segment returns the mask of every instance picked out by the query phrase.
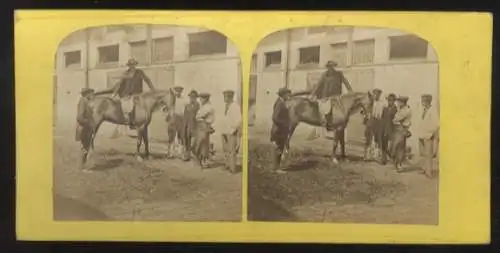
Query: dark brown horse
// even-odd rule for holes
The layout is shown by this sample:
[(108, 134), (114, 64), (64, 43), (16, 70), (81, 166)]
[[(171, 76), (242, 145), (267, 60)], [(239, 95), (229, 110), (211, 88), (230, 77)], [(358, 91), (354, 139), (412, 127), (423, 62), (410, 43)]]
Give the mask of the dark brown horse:
[[(339, 132), (343, 132), (349, 121), (350, 116), (358, 112), (364, 113), (371, 112), (373, 104), (373, 95), (369, 92), (353, 92), (344, 95), (331, 97), (328, 100), (332, 105), (327, 117), (327, 129), (335, 133), (334, 142), (332, 152), (332, 160), (335, 164), (338, 162), (335, 156), (338, 143), (345, 144), (339, 139), (345, 137)], [(291, 138), (298, 124), (302, 122), (312, 126), (325, 127), (323, 123), (323, 116), (319, 109), (319, 104), (305, 97), (301, 97), (302, 93), (294, 93), (290, 99), (286, 101), (286, 103), (289, 113), (290, 124), (285, 152), (288, 152)]]
[[(144, 156), (145, 158), (149, 157), (148, 127), (151, 121), (152, 113), (157, 109), (163, 106), (168, 113), (172, 113), (173, 108), (175, 104), (175, 96), (172, 90), (168, 89), (169, 90), (161, 90), (149, 91), (136, 96), (133, 98), (134, 108), (134, 125), (137, 130), (137, 143), (136, 158), (141, 161), (140, 149), (143, 141), (144, 142), (145, 152)], [(91, 127), (91, 142), (90, 149), (94, 149), (94, 142), (96, 134), (103, 122), (108, 122), (119, 125), (129, 125), (119, 102), (109, 97), (97, 95), (90, 104), (93, 117)]]

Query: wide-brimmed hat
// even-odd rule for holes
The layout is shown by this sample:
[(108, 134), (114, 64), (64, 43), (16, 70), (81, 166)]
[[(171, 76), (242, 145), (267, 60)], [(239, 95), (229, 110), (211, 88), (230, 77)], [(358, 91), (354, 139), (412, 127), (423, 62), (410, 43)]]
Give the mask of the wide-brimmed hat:
[(396, 95), (393, 93), (389, 93), (391, 94), (387, 94), (389, 95), (385, 98), (389, 100), (390, 99), (396, 100), (394, 99), (396, 99)]
[(291, 90), (285, 87), (283, 87), (278, 90), (278, 95), (281, 97), (285, 95), (286, 94), (290, 94), (291, 92)]
[(139, 62), (135, 59), (134, 58), (130, 58), (127, 62), (126, 65), (129, 66), (134, 66), (138, 65)]
[(198, 97), (198, 92), (194, 90), (191, 90), (188, 95), (188, 96), (193, 97)]
[(332, 60), (331, 60), (327, 62), (325, 66), (328, 67), (334, 67), (338, 66), (338, 63)]
[(206, 92), (202, 92), (201, 94), (200, 92), (198, 96), (201, 98), (209, 98), (210, 96), (210, 94)]
[(82, 96), (83, 95), (84, 96), (88, 94), (96, 92), (93, 90), (95, 89), (89, 88), (82, 88), (80, 92)]
[(399, 96), (395, 99), (399, 101), (406, 102), (408, 101), (409, 97), (405, 96)]

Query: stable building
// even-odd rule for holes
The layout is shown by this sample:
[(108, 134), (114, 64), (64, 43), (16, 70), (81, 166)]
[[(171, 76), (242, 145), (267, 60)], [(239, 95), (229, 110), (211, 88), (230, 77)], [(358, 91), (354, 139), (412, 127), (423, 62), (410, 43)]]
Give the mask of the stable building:
[[(327, 61), (334, 60), (339, 64), (338, 69), (342, 70), (355, 91), (366, 91), (376, 88), (382, 89), (385, 95), (392, 92), (401, 95), (405, 95), (410, 97), (409, 103), (412, 108), (417, 108), (420, 102), (420, 96), (424, 93), (433, 94), (435, 106), (439, 106), (438, 101), (439, 88), (438, 75), (438, 61), (436, 53), (431, 45), (424, 39), (416, 35), (397, 30), (381, 28), (351, 27), (311, 27), (285, 30), (274, 33), (262, 40), (252, 57), (252, 61), (250, 81), (250, 114), (249, 123), (256, 127), (263, 126), (268, 127), (271, 122), (272, 105), (277, 97), (276, 93), (279, 88), (286, 86), (295, 91), (308, 89), (317, 83)], [(352, 121), (347, 131), (347, 138), (351, 141), (362, 141), (364, 128), (361, 124), (361, 118), (357, 115)], [(417, 140), (412, 140), (414, 147)]]
[[(101, 27), (89, 28), (72, 33), (62, 41), (57, 51), (54, 78), (54, 102), (56, 126), (61, 127), (69, 126), (73, 127), (75, 123), (76, 109), (80, 88), (87, 87), (100, 90), (112, 87), (118, 80), (118, 76), (126, 70), (126, 62), (132, 57), (139, 61), (138, 68), (143, 69), (157, 88), (162, 89), (170, 88), (176, 85), (182, 85), (185, 89), (186, 96), (191, 89), (195, 89), (199, 92), (208, 92), (212, 94), (211, 101), (218, 113), (223, 113), (224, 107), (222, 91), (228, 89), (235, 89), (238, 102), (241, 103), (241, 71), (239, 53), (235, 46), (222, 34), (215, 31), (196, 27), (192, 27), (157, 25), (117, 25)], [(152, 138), (166, 135), (164, 120), (157, 117), (163, 117), (161, 113), (156, 113), (152, 125)]]

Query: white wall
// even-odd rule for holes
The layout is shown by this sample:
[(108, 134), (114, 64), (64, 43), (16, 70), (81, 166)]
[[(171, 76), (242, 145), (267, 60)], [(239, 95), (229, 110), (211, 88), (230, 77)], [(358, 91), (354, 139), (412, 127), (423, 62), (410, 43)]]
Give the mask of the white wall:
[[(410, 106), (416, 110), (420, 102), (420, 96), (424, 93), (431, 93), (435, 99), (435, 103), (438, 103), (439, 88), (438, 65), (437, 54), (429, 43), (427, 58), (416, 60), (389, 60), (389, 36), (408, 34), (403, 31), (372, 27), (355, 27), (352, 32), (352, 41), (371, 39), (375, 39), (374, 62), (370, 64), (355, 66), (349, 66), (343, 70), (355, 90), (360, 89), (364, 90), (374, 88), (381, 88), (385, 94), (392, 92), (410, 97)], [(287, 53), (287, 32), (282, 31), (274, 35), (270, 35), (263, 40), (255, 51), (258, 57), (257, 72), (258, 78), (255, 111), (255, 126), (269, 126), (272, 112), (272, 105), (277, 97), (276, 92), (279, 88), (285, 86), (285, 73)], [(330, 44), (348, 41), (351, 29), (347, 28), (309, 35), (306, 29), (297, 29), (291, 32), (289, 72), (289, 87), (293, 90), (301, 90), (305, 88), (307, 82), (306, 78), (308, 72), (323, 72), (325, 63), (330, 60), (331, 48)], [(299, 60), (298, 48), (320, 45), (320, 62), (318, 66), (305, 69), (297, 68)], [(282, 50), (282, 60), (281, 65), (273, 69), (265, 69), (265, 52), (275, 51)], [(363, 84), (356, 84), (357, 78), (350, 72), (364, 69), (373, 69), (373, 80)], [(409, 141), (412, 148), (416, 149), (416, 139), (412, 137)]]
[[(154, 85), (161, 88), (166, 85), (184, 85), (186, 94), (191, 89), (195, 89), (201, 92), (208, 92), (212, 94), (212, 102), (218, 114), (223, 113), (224, 109), (222, 91), (226, 89), (234, 89), (238, 95), (241, 90), (241, 79), (239, 53), (236, 47), (228, 40), (226, 54), (190, 57), (188, 49), (188, 34), (208, 30), (203, 28), (191, 27), (152, 26), (151, 34), (153, 39), (163, 37), (174, 36), (174, 51), (173, 60), (166, 64), (156, 64), (148, 66), (140, 66), (152, 80)], [(82, 30), (74, 33), (67, 37), (59, 46), (56, 58), (58, 87), (57, 110), (57, 125), (65, 127), (74, 127), (77, 103), (80, 89), (85, 87), (85, 74), (84, 69), (87, 59), (85, 49), (85, 34)], [(103, 27), (90, 29), (88, 59), (89, 69), (88, 78), (90, 87), (99, 90), (106, 88), (107, 78), (108, 73), (124, 71), (130, 55), (130, 49), (129, 42), (146, 40), (146, 25), (136, 25), (134, 30), (124, 32), (120, 30), (106, 34)], [(114, 66), (97, 66), (98, 58), (98, 46), (119, 44), (119, 64)], [(75, 69), (68, 69), (64, 67), (64, 52), (72, 51), (81, 49), (81, 68)], [(152, 129), (157, 129), (150, 134), (160, 138), (166, 138), (166, 129), (162, 113), (156, 113)], [(101, 134), (106, 134), (114, 128), (109, 124), (104, 124), (101, 130)], [(164, 74), (170, 70), (173, 74)]]

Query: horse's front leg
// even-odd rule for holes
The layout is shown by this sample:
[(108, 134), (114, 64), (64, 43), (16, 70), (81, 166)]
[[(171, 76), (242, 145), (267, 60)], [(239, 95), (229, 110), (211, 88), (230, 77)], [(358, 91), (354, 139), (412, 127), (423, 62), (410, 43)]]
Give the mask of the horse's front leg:
[(145, 154), (144, 154), (146, 159), (148, 159), (150, 154), (149, 145), (148, 127), (149, 126), (145, 126), (144, 130), (143, 131), (143, 137), (145, 150)]
[(286, 159), (288, 156), (290, 149), (290, 141), (296, 128), (298, 124), (296, 123), (292, 123), (289, 128), (285, 144), (283, 151), (282, 160), (286, 160)]
[(142, 162), (143, 160), (142, 156), (141, 158), (140, 150), (144, 136), (144, 129), (142, 127), (137, 129), (137, 141), (136, 152), (135, 156), (137, 160), (137, 161)]

